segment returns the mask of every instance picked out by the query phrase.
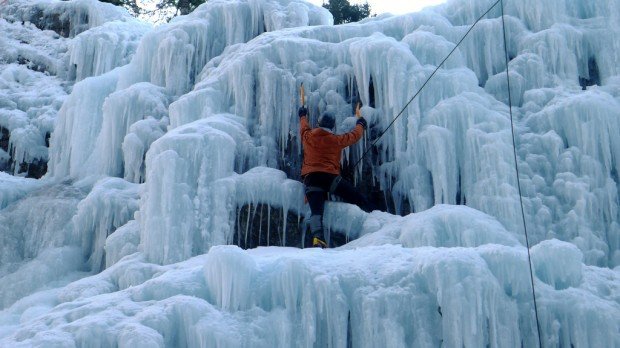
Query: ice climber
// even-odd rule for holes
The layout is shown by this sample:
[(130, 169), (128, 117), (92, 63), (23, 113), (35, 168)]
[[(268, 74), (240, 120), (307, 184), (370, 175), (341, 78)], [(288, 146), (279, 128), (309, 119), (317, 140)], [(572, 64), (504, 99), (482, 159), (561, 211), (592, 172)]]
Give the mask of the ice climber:
[(305, 189), (305, 194), (311, 210), (311, 216), (308, 224), (310, 229), (313, 247), (327, 248), (327, 244), (324, 239), (322, 220), (327, 193), (334, 194), (339, 197), (345, 202), (355, 204), (367, 212), (371, 210), (368, 201), (356, 190), (351, 183), (343, 179), (340, 175), (341, 152), (345, 148), (359, 141), (367, 127), (367, 122), (360, 114), (359, 106), (356, 110), (357, 119), (355, 128), (350, 132), (339, 135), (334, 134), (335, 122), (334, 116), (329, 113), (323, 113), (319, 119), (318, 128), (311, 128), (307, 116), (307, 109), (303, 106), (299, 109), (300, 125), (300, 132), (303, 148), (303, 162), (301, 174)]

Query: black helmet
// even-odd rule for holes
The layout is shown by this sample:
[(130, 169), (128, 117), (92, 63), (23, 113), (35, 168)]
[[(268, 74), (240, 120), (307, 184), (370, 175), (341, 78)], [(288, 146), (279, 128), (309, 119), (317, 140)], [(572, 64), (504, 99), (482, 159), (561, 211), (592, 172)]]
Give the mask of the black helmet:
[(334, 129), (335, 125), (335, 118), (332, 114), (325, 112), (327, 113), (323, 113), (319, 119), (319, 127), (327, 128), (330, 129)]

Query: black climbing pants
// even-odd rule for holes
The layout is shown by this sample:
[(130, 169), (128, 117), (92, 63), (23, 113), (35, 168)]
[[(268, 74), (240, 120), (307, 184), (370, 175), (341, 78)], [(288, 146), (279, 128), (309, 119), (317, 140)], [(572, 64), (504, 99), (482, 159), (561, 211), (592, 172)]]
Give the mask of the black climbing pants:
[(303, 179), (306, 197), (310, 206), (311, 211), (310, 228), (312, 235), (322, 234), (322, 216), (324, 212), (324, 204), (327, 198), (328, 193), (333, 194), (337, 196), (347, 203), (355, 204), (368, 213), (373, 209), (370, 204), (363, 195), (356, 191), (352, 184), (338, 175), (321, 172), (314, 172), (306, 175)]

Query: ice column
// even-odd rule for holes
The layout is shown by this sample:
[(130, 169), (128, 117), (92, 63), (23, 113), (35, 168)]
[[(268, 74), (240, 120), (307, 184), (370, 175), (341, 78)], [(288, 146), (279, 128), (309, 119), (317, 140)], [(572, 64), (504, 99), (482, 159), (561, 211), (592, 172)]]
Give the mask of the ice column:
[(69, 175), (75, 177), (92, 174), (94, 168), (87, 161), (94, 150), (97, 137), (100, 131), (103, 117), (103, 105), (106, 97), (115, 91), (120, 68), (100, 76), (86, 79), (74, 85), (73, 93), (69, 96), (60, 109), (55, 129), (51, 136), (50, 143), (50, 159), (48, 169), (48, 173), (52, 176), (61, 178)]
[[(99, 166), (99, 173), (112, 176), (122, 176), (124, 172), (124, 167), (122, 149), (122, 143), (130, 128), (136, 122), (151, 117), (158, 120), (166, 116), (169, 97), (165, 93), (165, 89), (145, 82), (135, 84), (126, 89), (115, 92), (108, 96), (103, 106), (103, 115), (101, 132), (99, 134), (95, 150), (92, 156)], [(135, 167), (134, 163), (125, 163), (130, 167)]]
[(81, 241), (84, 256), (88, 258), (88, 264), (93, 272), (99, 272), (104, 266), (105, 257), (104, 248), (106, 238), (118, 228), (133, 218), (134, 213), (138, 208), (138, 185), (129, 183), (122, 179), (116, 178), (105, 178), (98, 182), (86, 198), (79, 203), (77, 213), (72, 219), (74, 234), (73, 239)]
[(204, 119), (175, 129), (153, 143), (147, 154), (146, 163), (147, 168), (145, 189), (140, 201), (141, 221), (141, 248), (149, 261), (166, 264), (181, 261), (208, 247), (203, 244), (204, 238), (200, 233), (199, 221), (201, 216), (209, 213), (202, 200), (198, 198), (199, 192), (211, 190), (210, 185), (214, 180), (231, 175), (234, 167), (235, 142), (231, 136), (208, 125)]

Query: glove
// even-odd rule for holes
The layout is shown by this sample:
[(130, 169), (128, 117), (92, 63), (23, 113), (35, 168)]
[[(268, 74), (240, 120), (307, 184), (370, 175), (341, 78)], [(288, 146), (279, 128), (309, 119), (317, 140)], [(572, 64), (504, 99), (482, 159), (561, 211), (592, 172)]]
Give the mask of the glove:
[(308, 110), (303, 106), (299, 108), (298, 113), (298, 114), (300, 118), (306, 116), (307, 116)]
[(358, 124), (362, 126), (365, 131), (367, 128), (367, 122), (363, 117), (359, 117), (356, 122), (356, 124)]

